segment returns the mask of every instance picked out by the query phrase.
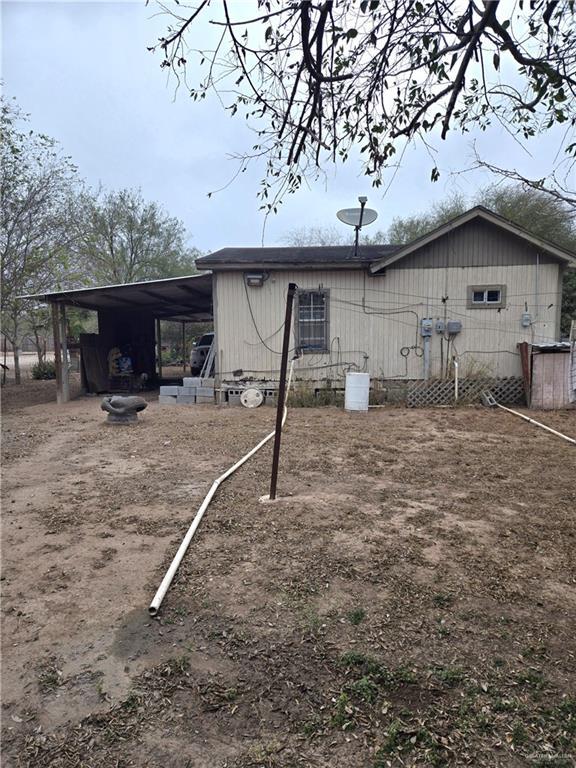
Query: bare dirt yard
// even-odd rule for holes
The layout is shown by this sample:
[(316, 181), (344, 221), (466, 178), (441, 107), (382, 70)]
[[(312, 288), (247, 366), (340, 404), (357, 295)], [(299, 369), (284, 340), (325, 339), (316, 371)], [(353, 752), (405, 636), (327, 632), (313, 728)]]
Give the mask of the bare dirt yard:
[[(3, 449), (2, 680), (3, 766), (54, 767), (246, 768), (434, 766), (573, 766), (576, 754), (576, 448), (505, 413), (476, 408), (429, 410), (382, 408), (355, 417), (333, 407), (291, 409), (284, 435), (279, 490), (282, 498), (272, 505), (258, 502), (268, 489), (270, 444), (221, 487), (202, 523), (157, 619), (147, 616), (148, 605), (186, 529), (213, 480), (273, 428), (274, 413), (268, 408), (160, 407), (153, 401), (133, 427), (109, 427), (96, 399), (78, 399), (63, 407), (42, 403), (53, 394), (52, 382), (36, 383), (30, 399), (5, 392)], [(576, 411), (538, 414), (547, 424), (576, 437)]]

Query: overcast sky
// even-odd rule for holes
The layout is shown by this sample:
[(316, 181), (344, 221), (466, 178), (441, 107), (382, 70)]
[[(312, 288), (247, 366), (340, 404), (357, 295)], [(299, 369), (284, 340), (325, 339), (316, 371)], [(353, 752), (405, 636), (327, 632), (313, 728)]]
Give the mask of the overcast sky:
[[(146, 51), (165, 31), (167, 18), (155, 16), (155, 8), (137, 0), (129, 2), (33, 2), (0, 0), (2, 12), (2, 77), (6, 96), (15, 97), (22, 109), (31, 115), (31, 127), (57, 139), (90, 185), (111, 188), (140, 187), (145, 197), (159, 202), (168, 212), (184, 221), (192, 244), (205, 252), (232, 245), (260, 245), (264, 219), (256, 196), (263, 169), (254, 165), (225, 190), (209, 198), (206, 194), (227, 184), (237, 169), (229, 154), (248, 149), (255, 141), (241, 117), (231, 118), (215, 100), (194, 104), (182, 89), (174, 98), (174, 86), (159, 67), (160, 56)], [(265, 235), (266, 245), (281, 244), (283, 236), (294, 227), (335, 225), (346, 230), (336, 219), (337, 209), (354, 206), (360, 193), (369, 196), (368, 205), (379, 212), (379, 220), (370, 228), (386, 230), (394, 216), (405, 216), (424, 210), (456, 189), (469, 196), (491, 179), (485, 174), (450, 175), (452, 171), (472, 165), (471, 138), (490, 161), (515, 166), (534, 177), (547, 173), (559, 146), (559, 133), (531, 141), (529, 156), (497, 126), (486, 134), (450, 137), (442, 146), (437, 163), (443, 173), (441, 182), (429, 182), (432, 161), (422, 149), (408, 152), (386, 195), (371, 188), (356, 159), (337, 169), (328, 168), (326, 178), (286, 200), (278, 215), (268, 220)], [(249, 7), (254, 3), (234, 0)]]

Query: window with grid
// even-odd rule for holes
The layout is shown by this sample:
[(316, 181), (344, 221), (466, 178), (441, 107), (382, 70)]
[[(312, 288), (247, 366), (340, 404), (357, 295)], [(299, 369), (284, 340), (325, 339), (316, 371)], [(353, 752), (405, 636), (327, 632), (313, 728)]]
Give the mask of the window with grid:
[(467, 305), (468, 309), (477, 308), (501, 308), (505, 307), (506, 291), (506, 287), (502, 285), (492, 285), (488, 286), (468, 286), (468, 300)]
[(303, 353), (316, 353), (328, 351), (328, 340), (329, 336), (328, 325), (328, 290), (317, 290), (313, 291), (301, 290), (298, 294), (297, 316), (296, 321), (297, 345)]

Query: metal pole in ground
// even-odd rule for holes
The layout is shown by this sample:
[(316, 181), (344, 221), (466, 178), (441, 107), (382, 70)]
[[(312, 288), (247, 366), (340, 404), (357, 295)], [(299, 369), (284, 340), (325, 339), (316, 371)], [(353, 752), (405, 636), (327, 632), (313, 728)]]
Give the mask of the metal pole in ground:
[(278, 469), (280, 451), (282, 424), (284, 409), (284, 405), (286, 390), (286, 378), (291, 325), (293, 300), (297, 285), (289, 282), (286, 303), (286, 307), (282, 353), (277, 408), (275, 434), (273, 452), (272, 469), (269, 499), (274, 500), (276, 496)]

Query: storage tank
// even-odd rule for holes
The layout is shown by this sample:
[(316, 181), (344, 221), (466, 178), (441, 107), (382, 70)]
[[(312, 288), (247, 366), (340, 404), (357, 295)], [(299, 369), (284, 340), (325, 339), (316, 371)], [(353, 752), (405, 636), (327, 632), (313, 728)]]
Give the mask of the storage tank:
[(347, 372), (345, 386), (345, 409), (349, 411), (368, 411), (369, 396), (370, 378), (368, 373), (354, 372)]

